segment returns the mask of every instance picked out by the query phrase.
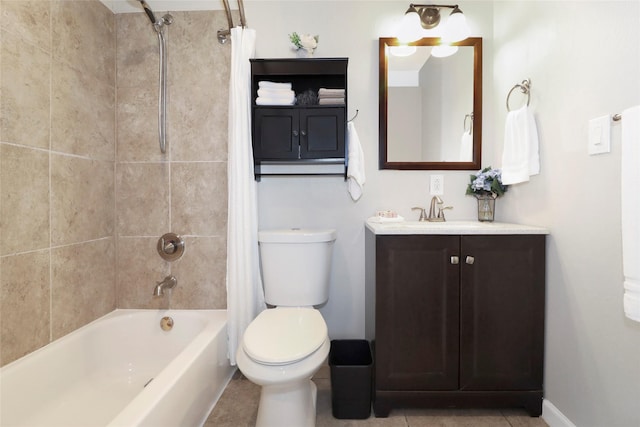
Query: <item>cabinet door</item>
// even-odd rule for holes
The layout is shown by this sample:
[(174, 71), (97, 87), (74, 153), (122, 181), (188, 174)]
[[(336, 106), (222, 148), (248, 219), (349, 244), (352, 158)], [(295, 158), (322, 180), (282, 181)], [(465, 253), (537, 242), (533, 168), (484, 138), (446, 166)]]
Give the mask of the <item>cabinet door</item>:
[[(461, 236), (461, 253), (460, 386), (461, 390), (533, 390), (542, 388), (544, 329), (545, 275), (545, 236)], [(466, 262), (466, 256), (473, 257), (473, 261)]]
[(256, 108), (254, 115), (254, 129), (253, 140), (254, 158), (261, 160), (299, 159), (299, 150), (299, 115), (297, 110), (289, 108)]
[(459, 303), (459, 265), (451, 264), (451, 256), (458, 256), (459, 236), (376, 236), (376, 365), (376, 390), (454, 390), (458, 388)]
[(332, 158), (344, 158), (345, 154), (345, 108), (309, 108), (300, 110), (300, 134), (301, 158), (309, 159)]

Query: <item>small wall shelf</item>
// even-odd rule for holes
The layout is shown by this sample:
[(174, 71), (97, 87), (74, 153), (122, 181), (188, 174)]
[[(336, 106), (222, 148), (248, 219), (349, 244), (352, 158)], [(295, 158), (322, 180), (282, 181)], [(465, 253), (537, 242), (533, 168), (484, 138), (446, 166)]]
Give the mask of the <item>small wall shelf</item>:
[[(307, 58), (303, 59), (251, 59), (252, 105), (252, 136), (255, 176), (259, 181), (261, 176), (314, 175), (346, 176), (347, 159), (346, 152), (347, 70), (348, 58)], [(319, 88), (344, 89), (344, 100), (335, 104), (323, 105), (257, 105), (259, 81), (266, 81), (280, 83), (289, 83), (297, 96), (309, 90), (318, 93)]]

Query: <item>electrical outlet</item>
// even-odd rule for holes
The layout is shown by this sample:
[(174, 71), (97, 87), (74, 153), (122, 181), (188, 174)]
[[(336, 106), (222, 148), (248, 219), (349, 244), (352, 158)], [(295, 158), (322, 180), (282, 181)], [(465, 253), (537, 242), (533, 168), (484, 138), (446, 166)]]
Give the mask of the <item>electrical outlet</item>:
[(440, 196), (444, 194), (444, 179), (443, 175), (430, 175), (430, 195), (435, 196)]

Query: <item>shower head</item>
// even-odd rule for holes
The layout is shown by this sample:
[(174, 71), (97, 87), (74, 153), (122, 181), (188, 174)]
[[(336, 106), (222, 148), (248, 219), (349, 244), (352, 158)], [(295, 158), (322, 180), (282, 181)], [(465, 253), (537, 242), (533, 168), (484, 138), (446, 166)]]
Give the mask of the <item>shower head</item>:
[(152, 24), (156, 24), (157, 22), (155, 16), (153, 12), (145, 0), (138, 0), (149, 18)]

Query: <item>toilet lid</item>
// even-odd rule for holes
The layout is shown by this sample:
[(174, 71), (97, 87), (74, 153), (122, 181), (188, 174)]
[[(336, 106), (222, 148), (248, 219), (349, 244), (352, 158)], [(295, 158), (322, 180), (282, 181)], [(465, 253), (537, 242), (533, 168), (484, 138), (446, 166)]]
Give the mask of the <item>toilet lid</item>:
[(243, 348), (248, 356), (259, 363), (273, 365), (292, 363), (302, 359), (314, 352), (324, 343), (328, 334), (326, 324), (319, 311), (312, 308), (276, 308), (265, 310), (257, 316), (255, 320), (247, 327), (243, 339)]

